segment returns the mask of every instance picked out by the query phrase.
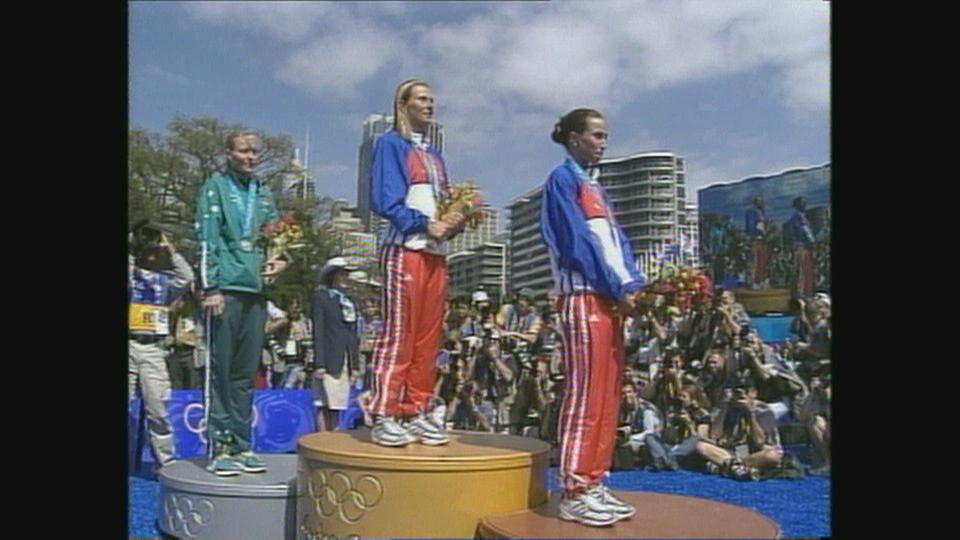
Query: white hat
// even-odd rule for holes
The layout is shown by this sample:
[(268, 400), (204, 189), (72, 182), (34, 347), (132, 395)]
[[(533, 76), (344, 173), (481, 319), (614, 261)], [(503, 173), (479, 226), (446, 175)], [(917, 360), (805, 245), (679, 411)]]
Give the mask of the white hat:
[(829, 307), (831, 304), (831, 300), (828, 294), (821, 292), (819, 292), (814, 295), (814, 298)]
[(337, 256), (332, 258), (327, 261), (320, 271), (320, 275), (321, 279), (332, 271), (337, 270), (354, 271), (356, 268), (348, 262), (346, 258)]
[(382, 284), (372, 279), (368, 276), (367, 272), (360, 270), (349, 272), (348, 279), (354, 282), (375, 287), (379, 287), (383, 285)]
[(490, 301), (489, 297), (485, 291), (480, 290), (476, 291), (472, 295), (472, 303), (488, 302)]

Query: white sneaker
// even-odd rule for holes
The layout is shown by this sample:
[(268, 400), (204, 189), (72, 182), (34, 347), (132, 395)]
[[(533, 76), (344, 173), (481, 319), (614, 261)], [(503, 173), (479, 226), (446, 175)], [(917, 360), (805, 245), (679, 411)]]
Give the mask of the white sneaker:
[(376, 420), (371, 432), (371, 441), (382, 446), (397, 447), (404, 446), (418, 439), (413, 436), (392, 417), (381, 417)]
[(563, 496), (559, 506), (559, 517), (564, 520), (573, 521), (590, 526), (599, 527), (611, 525), (623, 518), (615, 513), (609, 506), (603, 504), (596, 495), (596, 491), (587, 491), (573, 497)]
[(632, 505), (615, 496), (609, 488), (602, 484), (598, 484), (587, 490), (593, 492), (594, 496), (599, 499), (601, 503), (607, 506), (616, 515), (621, 519), (626, 519), (636, 515), (636, 508)]
[(407, 426), (408, 433), (423, 444), (433, 446), (442, 445), (449, 442), (449, 438), (446, 432), (445, 425), (436, 423), (432, 417), (425, 414), (420, 414), (411, 421)]

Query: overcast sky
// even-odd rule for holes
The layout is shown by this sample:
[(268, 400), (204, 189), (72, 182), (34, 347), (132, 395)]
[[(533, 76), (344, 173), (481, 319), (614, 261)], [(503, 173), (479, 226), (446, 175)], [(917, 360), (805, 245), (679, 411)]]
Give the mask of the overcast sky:
[(670, 150), (687, 159), (688, 199), (695, 202), (698, 187), (826, 163), (830, 160), (830, 3), (822, 0), (697, 0), (555, 1), (543, 2), (135, 2), (129, 3), (130, 125), (163, 132), (174, 114), (209, 115), (273, 133), (287, 133), (304, 152), (306, 129), (310, 127), (309, 164), (317, 180), (319, 192), (356, 203), (356, 167), (362, 120), (372, 113), (390, 113), (393, 88), (403, 79), (417, 77), (431, 81), (437, 101), (437, 118), (445, 125), (445, 159), (453, 181), (476, 180), (496, 208), (541, 183), (563, 156), (563, 149), (548, 138), (553, 125), (564, 112), (583, 105), (598, 108), (607, 115), (611, 136), (608, 158), (655, 150)]

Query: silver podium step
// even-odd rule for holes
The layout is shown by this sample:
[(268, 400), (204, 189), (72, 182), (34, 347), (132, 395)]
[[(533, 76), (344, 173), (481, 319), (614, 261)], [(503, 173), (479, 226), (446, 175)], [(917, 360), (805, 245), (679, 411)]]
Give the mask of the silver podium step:
[(261, 454), (268, 467), (264, 473), (245, 473), (231, 477), (219, 477), (205, 470), (207, 459), (201, 458), (179, 461), (161, 469), (158, 474), (160, 489), (160, 507), (158, 515), (158, 527), (165, 534), (184, 539), (229, 540), (296, 540), (297, 470), (298, 456), (294, 454)]

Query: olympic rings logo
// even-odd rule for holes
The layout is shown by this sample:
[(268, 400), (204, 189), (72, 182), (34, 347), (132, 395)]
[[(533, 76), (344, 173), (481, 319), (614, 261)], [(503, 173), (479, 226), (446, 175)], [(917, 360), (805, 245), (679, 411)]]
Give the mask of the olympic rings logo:
[[(203, 405), (200, 403), (189, 403), (184, 409), (183, 414), (184, 424), (187, 430), (195, 434), (199, 437), (203, 444), (207, 444), (206, 431), (206, 419), (203, 413), (204, 409)], [(200, 410), (200, 419), (196, 426), (191, 424), (191, 412), (196, 410)]]
[[(207, 445), (206, 428), (206, 418), (204, 412), (204, 408), (203, 403), (195, 402), (189, 404), (184, 408), (183, 413), (184, 425), (189, 432), (196, 434), (204, 445)], [(252, 415), (251, 428), (255, 428), (258, 424), (259, 418), (258, 407), (252, 406)], [(200, 411), (200, 418), (196, 425), (191, 424), (191, 413), (194, 411)]]
[(179, 496), (171, 493), (165, 500), (165, 510), (168, 528), (176, 535), (183, 534), (191, 538), (196, 537), (210, 522), (214, 509), (213, 503), (207, 499), (200, 499), (196, 504), (192, 498), (187, 496)]
[(376, 506), (382, 499), (384, 490), (382, 482), (374, 476), (365, 474), (360, 476), (355, 484), (346, 473), (335, 471), (328, 474), (323, 471), (316, 471), (309, 479), (307, 486), (309, 495), (314, 502), (317, 512), (325, 518), (337, 514), (342, 521), (351, 525), (358, 523), (366, 511)]

